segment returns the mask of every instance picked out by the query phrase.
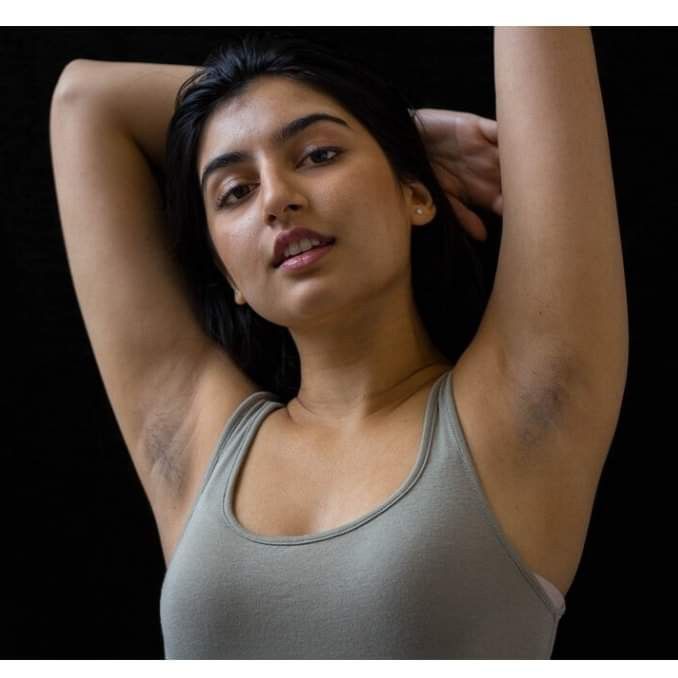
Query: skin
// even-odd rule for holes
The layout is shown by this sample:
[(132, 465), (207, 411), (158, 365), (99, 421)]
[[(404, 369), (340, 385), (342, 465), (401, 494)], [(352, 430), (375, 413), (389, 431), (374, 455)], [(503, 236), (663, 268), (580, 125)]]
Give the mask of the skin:
[[(426, 227), (436, 214), (431, 195), (422, 183), (398, 183), (379, 144), (351, 114), (331, 98), (303, 84), (273, 76), (261, 76), (235, 98), (218, 106), (206, 122), (197, 152), (198, 177), (212, 158), (226, 151), (250, 151), (255, 160), (221, 170), (211, 176), (204, 193), (208, 227), (219, 258), (239, 304), (249, 304), (260, 316), (289, 329), (300, 355), (301, 383), (299, 393), (286, 407), (290, 423), (346, 439), (382, 423), (419, 390), (452, 366), (432, 344), (417, 312), (411, 289), (411, 229)], [(292, 274), (272, 267), (271, 261), (276, 235), (298, 224), (338, 239), (330, 252), (309, 271)], [(279, 148), (268, 143), (272, 133), (293, 119), (319, 110), (345, 119), (350, 129), (328, 122), (315, 123)], [(233, 207), (217, 210), (217, 198), (238, 184), (244, 185), (228, 198)], [(343, 153), (306, 154), (322, 145), (340, 147)]]

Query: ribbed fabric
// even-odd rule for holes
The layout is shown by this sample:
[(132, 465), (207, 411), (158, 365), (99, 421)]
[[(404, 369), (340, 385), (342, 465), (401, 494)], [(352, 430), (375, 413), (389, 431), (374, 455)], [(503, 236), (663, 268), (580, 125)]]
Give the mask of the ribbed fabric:
[(284, 404), (267, 390), (248, 396), (233, 414), (221, 434), (161, 587), (160, 612), (166, 659), (262, 659), (550, 659), (559, 621), (566, 609), (563, 597), (552, 584), (529, 570), (507, 540), (484, 494), (460, 422), (451, 390), (451, 369), (436, 380), (429, 395), (417, 461), (399, 489), (383, 504), (349, 524), (314, 535), (286, 537), (258, 537), (239, 524), (232, 510), (235, 480), (258, 429), (265, 417)]

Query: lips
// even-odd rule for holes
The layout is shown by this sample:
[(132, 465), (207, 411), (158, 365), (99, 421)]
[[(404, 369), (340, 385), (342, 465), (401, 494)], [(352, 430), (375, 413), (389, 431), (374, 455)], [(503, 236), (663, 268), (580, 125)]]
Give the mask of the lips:
[(304, 239), (317, 240), (322, 244), (333, 243), (336, 239), (331, 236), (325, 235), (309, 229), (301, 227), (294, 227), (289, 230), (283, 232), (278, 235), (275, 242), (274, 253), (272, 259), (273, 266), (277, 268), (285, 259), (284, 251), (292, 244), (298, 242)]

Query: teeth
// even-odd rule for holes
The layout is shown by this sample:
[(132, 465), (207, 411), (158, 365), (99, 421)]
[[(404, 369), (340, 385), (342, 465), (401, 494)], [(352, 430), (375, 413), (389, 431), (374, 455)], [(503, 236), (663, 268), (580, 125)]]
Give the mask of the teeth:
[(309, 239), (306, 238), (294, 243), (287, 248), (284, 253), (284, 258), (296, 255), (302, 252), (310, 249), (321, 244), (320, 240), (313, 239)]

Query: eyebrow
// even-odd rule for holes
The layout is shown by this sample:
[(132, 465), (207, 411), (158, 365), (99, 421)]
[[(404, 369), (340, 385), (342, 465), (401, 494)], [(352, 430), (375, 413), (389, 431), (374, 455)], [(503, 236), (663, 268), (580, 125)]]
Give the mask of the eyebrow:
[[(324, 121), (331, 122), (350, 128), (346, 121), (338, 117), (323, 112), (316, 112), (293, 120), (274, 133), (272, 137), (272, 143), (276, 146), (280, 146), (313, 124)], [(212, 159), (206, 166), (202, 174), (200, 181), (201, 192), (204, 193), (207, 181), (210, 175), (219, 169), (254, 159), (251, 154), (243, 151), (234, 151), (221, 154)]]

